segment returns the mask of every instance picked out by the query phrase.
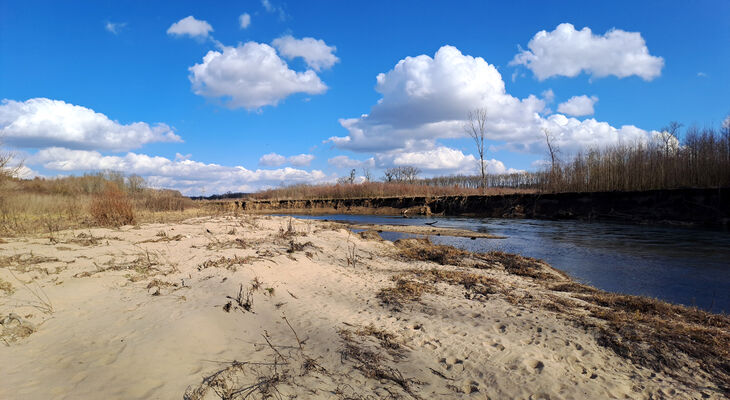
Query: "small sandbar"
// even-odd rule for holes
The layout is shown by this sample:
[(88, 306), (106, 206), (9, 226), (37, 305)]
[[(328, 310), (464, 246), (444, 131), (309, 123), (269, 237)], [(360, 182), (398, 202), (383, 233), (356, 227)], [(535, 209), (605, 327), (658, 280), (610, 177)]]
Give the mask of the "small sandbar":
[(421, 226), (413, 225), (369, 224), (347, 224), (349, 228), (354, 229), (372, 230), (380, 232), (392, 232), (422, 235), (445, 236), (473, 238), (502, 239), (507, 237), (483, 232), (478, 232), (464, 229), (440, 227), (428, 225)]

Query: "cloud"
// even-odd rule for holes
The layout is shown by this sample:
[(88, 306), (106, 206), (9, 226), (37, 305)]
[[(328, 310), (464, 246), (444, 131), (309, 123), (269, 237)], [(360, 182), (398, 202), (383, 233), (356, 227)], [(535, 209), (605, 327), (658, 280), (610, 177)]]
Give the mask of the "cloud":
[(248, 42), (236, 47), (222, 46), (222, 51), (209, 51), (204, 57), (202, 62), (189, 68), (192, 86), (194, 93), (206, 97), (227, 99), (226, 104), (232, 108), (240, 107), (253, 110), (269, 105), (274, 106), (287, 97), (295, 93), (322, 94), (328, 89), (313, 70), (298, 72), (291, 69), (277, 54), (275, 49), (264, 43)]
[(311, 162), (315, 159), (315, 156), (310, 154), (301, 154), (288, 157), (283, 156), (273, 152), (263, 155), (259, 160), (259, 165), (268, 166), (280, 166), (288, 163), (294, 166), (302, 167), (305, 166), (309, 166)]
[(357, 118), (341, 119), (340, 124), (350, 133), (344, 137), (333, 137), (328, 140), (338, 148), (363, 152), (381, 152), (395, 149), (420, 150), (434, 148), (436, 139), (465, 137), (463, 126), (468, 111), (478, 107), (486, 107), (489, 115), (488, 128), (492, 136), (503, 136), (515, 140), (530, 137), (541, 120), (539, 114), (545, 107), (545, 101), (532, 95), (520, 100), (506, 93), (504, 83), (498, 70), (482, 58), (464, 55), (454, 46), (442, 46), (432, 58), (426, 55), (404, 58), (391, 71), (377, 75), (376, 90), (383, 96), (372, 108), (370, 113)]
[(111, 120), (105, 115), (88, 108), (67, 103), (63, 101), (44, 98), (33, 98), (23, 102), (5, 99), (0, 104), (0, 135), (7, 144), (18, 147), (37, 148), (60, 146), (75, 149), (95, 149), (121, 151), (137, 148), (151, 142), (182, 142), (181, 138), (167, 125), (160, 123), (151, 126), (144, 122), (124, 124)]
[(182, 36), (186, 35), (193, 38), (204, 39), (209, 37), (209, 33), (213, 31), (212, 26), (207, 22), (203, 20), (197, 20), (191, 15), (180, 20), (174, 23), (168, 28), (167, 33), (169, 35)]
[(244, 13), (239, 16), (239, 21), (240, 27), (241, 29), (245, 29), (249, 27), (251, 22), (251, 18), (249, 14), (248, 13)]
[(328, 164), (337, 168), (341, 169), (364, 168), (372, 168), (376, 165), (373, 157), (369, 158), (365, 160), (356, 160), (344, 155), (339, 155), (341, 156), (336, 156), (327, 160)]
[(698, 72), (697, 75), (697, 77), (705, 78), (709, 75), (703, 72)]
[(276, 153), (269, 153), (260, 157), (259, 164), (265, 166), (280, 166), (286, 163), (286, 157), (283, 156)]
[(594, 35), (589, 27), (578, 31), (569, 23), (559, 24), (553, 32), (539, 31), (528, 43), (528, 50), (522, 50), (511, 60), (510, 65), (525, 65), (541, 81), (554, 76), (574, 77), (583, 72), (598, 78), (613, 75), (620, 78), (636, 75), (649, 82), (660, 75), (664, 64), (663, 58), (650, 55), (644, 40), (639, 32), (628, 32), (615, 28), (602, 35)]
[(162, 157), (130, 152), (122, 156), (107, 156), (95, 151), (74, 150), (62, 148), (48, 148), (39, 151), (28, 159), (28, 163), (42, 165), (45, 169), (67, 172), (98, 170), (116, 170), (131, 174), (137, 174), (144, 177), (152, 186), (177, 189), (186, 194), (198, 194), (204, 191), (208, 193), (223, 193), (227, 191), (251, 191), (284, 184), (309, 183), (323, 183), (333, 181), (337, 177), (328, 175), (318, 170), (307, 171), (293, 168), (265, 169), (250, 170), (240, 166), (224, 166), (212, 163), (208, 164), (187, 159), (172, 160)]
[(288, 16), (285, 11), (283, 6), (279, 6), (275, 5), (269, 0), (261, 0), (261, 3), (265, 10), (270, 13), (277, 13), (279, 17), (279, 19), (283, 21), (287, 19), (289, 17)]
[(598, 101), (598, 97), (594, 96), (589, 97), (585, 95), (574, 96), (565, 102), (558, 105), (558, 112), (576, 117), (590, 115), (594, 114), (594, 104)]
[(554, 101), (555, 95), (552, 89), (549, 89), (542, 92), (541, 95), (546, 104), (552, 103)]
[[(426, 173), (435, 174), (474, 174), (479, 173), (479, 161), (475, 156), (470, 154), (466, 155), (462, 151), (444, 146), (440, 146), (433, 149), (424, 151), (402, 152), (394, 152), (376, 155), (377, 162), (380, 167), (385, 168), (396, 166), (413, 166), (418, 168)], [(484, 161), (487, 172), (495, 174), (512, 173), (520, 172), (518, 169), (506, 168), (501, 161), (494, 159)]]
[(117, 35), (121, 30), (123, 28), (128, 24), (126, 23), (122, 23), (106, 22), (105, 27), (105, 29), (115, 35)]
[(300, 167), (309, 166), (311, 162), (315, 159), (315, 156), (310, 154), (298, 154), (300, 155), (291, 156), (287, 159), (291, 165)]
[(297, 57), (302, 57), (307, 65), (311, 68), (317, 71), (330, 68), (340, 60), (333, 54), (336, 50), (336, 46), (328, 46), (324, 41), (308, 37), (297, 39), (289, 35), (275, 39), (272, 43), (278, 50), (281, 55), (289, 59), (293, 59)]
[[(565, 152), (574, 151), (589, 146), (604, 145), (623, 140), (648, 139), (652, 134), (633, 126), (615, 128), (604, 122), (599, 122), (593, 119), (582, 121), (559, 114), (551, 114), (545, 107), (551, 93), (543, 93), (544, 100), (533, 95), (519, 99), (507, 93), (501, 76), (497, 69), (482, 58), (465, 55), (453, 46), (442, 46), (432, 58), (427, 55), (406, 58), (398, 62), (392, 70), (377, 76), (376, 91), (382, 95), (369, 113), (356, 118), (341, 119), (340, 123), (348, 132), (347, 136), (331, 137), (326, 141), (338, 148), (363, 153), (372, 153), (384, 160), (394, 152), (417, 153), (439, 150), (439, 140), (467, 137), (463, 128), (468, 111), (478, 108), (486, 108), (488, 115), (486, 127), (488, 141), (502, 143), (494, 148), (543, 154), (545, 145), (542, 129), (547, 127), (556, 137), (556, 141)], [(434, 155), (447, 154), (443, 149)]]

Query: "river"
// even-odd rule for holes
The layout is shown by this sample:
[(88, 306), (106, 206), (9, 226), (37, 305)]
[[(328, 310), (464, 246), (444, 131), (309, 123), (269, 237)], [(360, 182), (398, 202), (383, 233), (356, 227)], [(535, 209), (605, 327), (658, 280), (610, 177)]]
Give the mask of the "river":
[[(506, 239), (476, 239), (435, 236), (430, 237), (434, 243), (451, 245), (475, 252), (497, 250), (541, 259), (566, 272), (578, 281), (607, 291), (658, 298), (673, 303), (688, 305), (718, 313), (730, 313), (730, 232), (723, 230), (683, 227), (575, 221), (447, 217), (429, 218), (409, 218), (367, 215), (293, 215), (298, 218), (345, 221), (362, 223), (422, 225), (426, 222), (438, 221), (436, 226), (466, 229), (506, 236)], [(383, 231), (381, 235), (386, 240), (394, 240), (414, 235)]]

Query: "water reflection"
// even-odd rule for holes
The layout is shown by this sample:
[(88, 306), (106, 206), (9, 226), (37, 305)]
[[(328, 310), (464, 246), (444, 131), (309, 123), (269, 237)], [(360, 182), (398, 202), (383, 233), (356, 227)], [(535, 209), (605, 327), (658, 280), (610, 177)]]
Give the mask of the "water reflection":
[[(327, 219), (366, 223), (422, 225), (426, 222), (438, 221), (436, 226), (460, 228), (506, 236), (506, 239), (476, 239), (436, 236), (430, 237), (435, 243), (451, 245), (477, 252), (497, 250), (543, 259), (578, 280), (608, 291), (656, 297), (670, 302), (696, 306), (715, 312), (730, 312), (730, 235), (727, 231), (695, 228), (570, 221), (458, 218), (408, 218), (362, 215), (326, 215), (320, 216), (302, 215), (297, 218)], [(382, 236), (388, 240), (414, 236), (400, 233), (383, 232)]]

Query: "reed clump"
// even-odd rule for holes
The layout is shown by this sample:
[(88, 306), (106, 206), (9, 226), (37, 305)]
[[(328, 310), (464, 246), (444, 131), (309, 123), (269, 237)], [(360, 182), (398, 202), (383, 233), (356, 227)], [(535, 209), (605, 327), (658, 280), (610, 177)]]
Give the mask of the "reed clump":
[(108, 184), (104, 191), (94, 196), (90, 205), (90, 212), (96, 223), (102, 226), (119, 226), (131, 224), (135, 223), (135, 213), (131, 202), (126, 195), (116, 185)]

